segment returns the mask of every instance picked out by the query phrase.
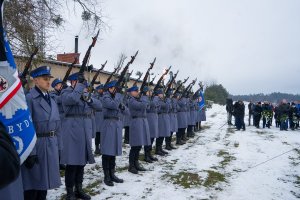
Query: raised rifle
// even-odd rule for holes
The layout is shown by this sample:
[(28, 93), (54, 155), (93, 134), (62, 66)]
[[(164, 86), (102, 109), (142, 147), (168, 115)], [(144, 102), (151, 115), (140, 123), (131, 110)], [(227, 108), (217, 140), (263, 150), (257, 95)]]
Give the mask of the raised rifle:
[(156, 84), (153, 90), (153, 93), (151, 97), (153, 98), (154, 97), (154, 93), (160, 86), (163, 79), (166, 74), (168, 74), (169, 70), (170, 72), (171, 67), (171, 65), (161, 76), (157, 83)]
[(142, 77), (143, 73), (139, 73), (139, 75), (137, 79), (135, 81), (133, 85), (135, 85), (136, 86), (138, 82), (139, 82), (141, 77)]
[(86, 71), (88, 61), (91, 53), (91, 49), (95, 46), (99, 33), (100, 30), (99, 29), (95, 37), (92, 38), (93, 42), (92, 40), (92, 44), (91, 44), (86, 52), (85, 56), (82, 62), (82, 64), (80, 68), (79, 73), (84, 73), (85, 69)]
[(177, 87), (174, 93), (174, 94), (178, 92), (179, 92), (179, 91), (184, 84), (186, 83), (189, 78), (188, 76), (186, 79), (185, 78), (183, 82), (180, 82), (180, 83)]
[(66, 84), (68, 78), (71, 72), (73, 67), (74, 67), (78, 60), (78, 57), (75, 57), (73, 63), (72, 62), (70, 66), (69, 64), (69, 66), (68, 70), (67, 70), (65, 75), (63, 79), (62, 80), (62, 84), (58, 92), (62, 92), (61, 91)]
[(179, 70), (178, 70), (175, 75), (172, 76), (172, 78), (167, 86), (165, 92), (164, 90), (165, 95), (166, 93), (167, 95), (170, 90), (179, 72)]
[(138, 50), (133, 57), (132, 55), (131, 58), (131, 59), (126, 65), (122, 71), (119, 78), (118, 79), (117, 83), (116, 83), (114, 92), (113, 93), (117, 92), (116, 91), (117, 88), (118, 90), (118, 91), (122, 89), (123, 88), (120, 88), (121, 83), (125, 80), (122, 79), (124, 79), (127, 69), (128, 71), (129, 65), (133, 63), (138, 53)]
[(107, 79), (105, 83), (105, 85), (109, 83), (114, 75), (115, 75), (119, 68), (120, 70), (121, 66), (117, 66), (119, 67), (114, 68), (114, 70)]
[(153, 83), (156, 77), (156, 74), (151, 81), (150, 81), (148, 85), (150, 86), (155, 85)]
[(91, 98), (92, 93), (94, 89), (94, 87), (96, 80), (100, 73), (100, 71), (102, 71), (107, 63), (107, 59), (106, 62), (103, 64), (101, 64), (101, 68), (99, 69), (98, 70), (95, 74), (88, 88), (88, 94), (86, 98), (86, 99), (88, 102)]
[(22, 73), (19, 77), (21, 81), (23, 87), (25, 87), (26, 83), (27, 85), (26, 76), (28, 75), (30, 67), (31, 67), (31, 64), (34, 57), (37, 53), (38, 52), (38, 48), (36, 47), (33, 52), (30, 56), (25, 66), (24, 65), (24, 69)]
[(152, 70), (154, 65), (156, 61), (156, 56), (151, 64), (150, 62), (150, 66), (147, 71), (143, 79), (143, 81), (140, 88), (140, 92), (139, 97), (141, 97), (141, 95), (145, 86), (146, 86), (148, 78), (150, 74), (150, 70)]
[(197, 78), (191, 82), (186, 88), (183, 93), (182, 92), (181, 98), (186, 96), (187, 92), (188, 94), (197, 80)]

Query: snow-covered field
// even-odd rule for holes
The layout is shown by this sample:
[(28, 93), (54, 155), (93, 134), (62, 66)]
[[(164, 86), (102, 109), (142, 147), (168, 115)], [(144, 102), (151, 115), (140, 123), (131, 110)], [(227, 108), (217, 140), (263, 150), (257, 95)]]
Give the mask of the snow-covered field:
[[(226, 118), (225, 106), (214, 105), (207, 112), (207, 121), (202, 124), (203, 130), (196, 133), (195, 137), (189, 140), (187, 144), (180, 146), (175, 150), (171, 151), (168, 156), (159, 157), (159, 161), (151, 164), (141, 162), (148, 171), (135, 175), (127, 172), (129, 148), (128, 144), (123, 147), (123, 155), (117, 158), (117, 175), (125, 180), (123, 184), (117, 184), (113, 187), (106, 186), (103, 182), (103, 174), (101, 164), (101, 157), (96, 157), (96, 164), (86, 166), (85, 173), (84, 188), (94, 197), (91, 199), (128, 199), (132, 200), (139, 199), (166, 199), (179, 200), (183, 199), (258, 200), (283, 200), (300, 199), (300, 131), (281, 131), (273, 126), (269, 129), (257, 129), (252, 126), (246, 126), (246, 131), (235, 131), (234, 127), (225, 126)], [(64, 178), (62, 178), (63, 185), (59, 189), (48, 191), (48, 199), (61, 199), (65, 193)], [(247, 121), (248, 115), (244, 120)]]

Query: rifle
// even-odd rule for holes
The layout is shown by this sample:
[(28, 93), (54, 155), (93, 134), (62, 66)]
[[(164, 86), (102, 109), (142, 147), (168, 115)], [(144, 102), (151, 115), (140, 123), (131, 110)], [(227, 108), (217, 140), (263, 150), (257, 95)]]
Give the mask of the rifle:
[(147, 81), (148, 78), (150, 74), (150, 70), (153, 69), (154, 63), (155, 65), (156, 58), (156, 56), (151, 64), (150, 62), (150, 66), (147, 71), (143, 79), (143, 81), (140, 88), (140, 92), (139, 97), (140, 97), (143, 90), (146, 85)]
[(25, 66), (24, 65), (24, 69), (21, 75), (20, 74), (20, 79), (22, 83), (22, 85), (24, 88), (27, 82), (26, 81), (26, 76), (27, 76), (29, 72), (29, 67), (30, 69), (33, 58), (37, 53), (38, 52), (38, 48), (36, 46), (33, 52), (30, 56)]
[(95, 88), (93, 88), (97, 78), (99, 76), (101, 69), (102, 71), (107, 63), (107, 59), (106, 62), (103, 64), (101, 64), (101, 68), (99, 69), (98, 70), (95, 74), (88, 88), (88, 94), (86, 98), (86, 99), (88, 102), (91, 98), (92, 93), (94, 89)]
[(120, 67), (121, 66), (114, 68), (114, 70), (107, 79), (105, 83), (105, 85), (109, 83), (110, 82), (112, 78), (116, 73)]
[(128, 83), (133, 72), (133, 70), (125, 76), (121, 84), (120, 85), (121, 90), (123, 88), (125, 88), (125, 91), (124, 92), (126, 97), (127, 93), (126, 90), (128, 87), (127, 83)]
[(122, 88), (119, 88), (119, 87), (123, 81), (124, 78), (127, 70), (128, 70), (130, 64), (132, 64), (136, 57), (138, 53), (138, 50), (133, 57), (132, 55), (131, 58), (131, 59), (126, 65), (122, 71), (118, 80), (115, 86), (115, 88), (113, 93), (117, 92), (116, 91), (116, 88), (118, 88), (118, 90)]
[(149, 83), (150, 86), (152, 86), (154, 81), (156, 77), (156, 74), (151, 81)]
[(156, 84), (153, 90), (153, 93), (151, 97), (153, 98), (154, 96), (154, 91), (156, 91), (159, 87), (160, 86), (164, 76), (167, 74), (168, 74), (169, 70), (170, 72), (171, 67), (171, 65), (161, 76), (157, 83)]
[(179, 69), (173, 77), (172, 75), (172, 78), (167, 86), (166, 90), (163, 92), (166, 94), (170, 91), (171, 87), (174, 82), (176, 78), (178, 73), (179, 73)]
[(182, 94), (181, 99), (183, 97), (190, 91), (197, 80), (197, 78), (191, 82), (186, 88)]
[(185, 83), (186, 83), (189, 78), (188, 76), (185, 80), (184, 78), (184, 81), (180, 83), (178, 87), (176, 89), (174, 93), (174, 94), (178, 92)]
[(84, 73), (85, 69), (86, 69), (89, 58), (91, 53), (91, 49), (95, 46), (99, 33), (100, 30), (99, 29), (95, 37), (92, 38), (92, 40), (93, 40), (91, 45), (89, 47), (82, 62), (82, 64), (80, 68), (79, 73)]
[(140, 73), (138, 77), (135, 81), (133, 85), (135, 85), (136, 86), (141, 77), (142, 77), (143, 73)]
[(66, 83), (69, 76), (73, 67), (74, 67), (78, 60), (78, 57), (75, 57), (73, 62), (69, 67), (63, 79), (62, 80), (62, 84), (58, 92), (60, 92)]

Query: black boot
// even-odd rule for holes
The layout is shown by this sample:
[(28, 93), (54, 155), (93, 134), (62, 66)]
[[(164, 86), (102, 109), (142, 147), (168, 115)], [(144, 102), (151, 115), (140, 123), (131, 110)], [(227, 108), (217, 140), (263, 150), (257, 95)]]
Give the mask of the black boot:
[(73, 187), (67, 187), (66, 189), (67, 191), (66, 200), (76, 200), (75, 193), (74, 195)]
[(82, 188), (82, 184), (76, 184), (75, 187), (75, 197), (81, 199), (86, 200), (90, 200), (91, 198), (89, 195), (84, 192)]
[(114, 186), (113, 182), (112, 182), (110, 174), (110, 170), (108, 169), (104, 169), (104, 183), (108, 186)]
[(130, 163), (129, 166), (128, 171), (134, 174), (138, 174), (138, 170), (136, 168), (134, 163)]
[(135, 168), (139, 171), (148, 171), (142, 166), (141, 166), (138, 160), (135, 160)]
[(59, 165), (60, 170), (65, 170), (66, 169), (66, 165), (62, 164)]
[(168, 154), (168, 152), (163, 150), (162, 146), (161, 145), (160, 150), (161, 152), (166, 155)]
[(110, 172), (111, 181), (118, 183), (122, 183), (125, 181), (122, 179), (118, 178), (115, 174), (115, 169), (111, 169)]
[(153, 161), (158, 161), (158, 159), (156, 157), (152, 156), (151, 151), (149, 154), (149, 158)]
[(94, 154), (97, 155), (101, 155), (99, 146), (96, 146), (95, 149)]
[(150, 157), (150, 151), (148, 150), (146, 150), (145, 153), (144, 161), (149, 163), (153, 163), (153, 161)]

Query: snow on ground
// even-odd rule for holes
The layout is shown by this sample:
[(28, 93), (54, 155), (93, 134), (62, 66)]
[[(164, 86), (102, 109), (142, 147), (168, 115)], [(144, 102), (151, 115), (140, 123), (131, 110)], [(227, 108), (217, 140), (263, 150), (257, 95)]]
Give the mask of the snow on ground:
[[(256, 199), (263, 200), (278, 199), (291, 200), (300, 198), (300, 131), (281, 131), (273, 126), (269, 129), (257, 129), (252, 126), (247, 126), (246, 131), (235, 131), (234, 127), (228, 127), (226, 123), (226, 112), (224, 106), (214, 105), (207, 113), (207, 121), (202, 124), (203, 130), (196, 133), (195, 137), (189, 140), (187, 144), (180, 146), (175, 150), (171, 151), (168, 156), (159, 157), (159, 162), (149, 164), (141, 162), (149, 171), (135, 175), (127, 172), (128, 162), (129, 146), (124, 144), (123, 155), (117, 158), (117, 175), (125, 180), (123, 184), (117, 184), (113, 187), (106, 186), (103, 182), (103, 173), (101, 165), (101, 157), (96, 157), (96, 163), (92, 165), (86, 165), (84, 186), (94, 199), (164, 199), (180, 200), (189, 199), (251, 200)], [(49, 191), (47, 199), (61, 199), (65, 193), (64, 178), (62, 178), (63, 185), (58, 189)], [(247, 125), (248, 115), (245, 119)]]

